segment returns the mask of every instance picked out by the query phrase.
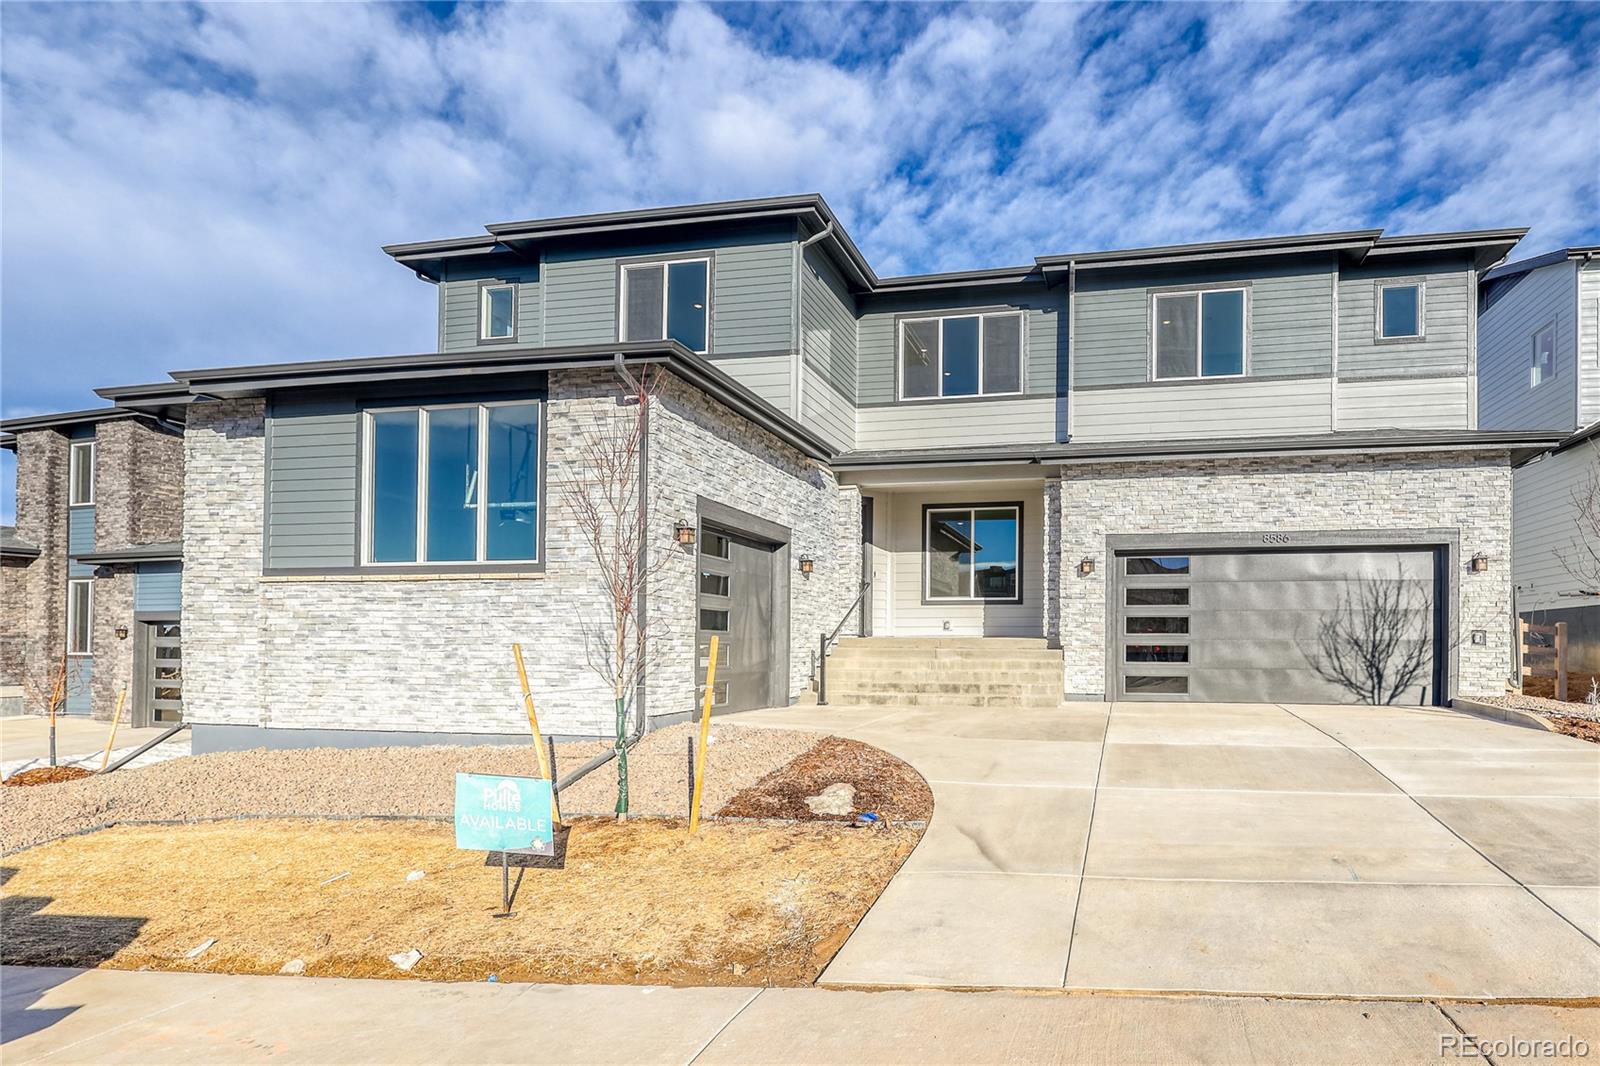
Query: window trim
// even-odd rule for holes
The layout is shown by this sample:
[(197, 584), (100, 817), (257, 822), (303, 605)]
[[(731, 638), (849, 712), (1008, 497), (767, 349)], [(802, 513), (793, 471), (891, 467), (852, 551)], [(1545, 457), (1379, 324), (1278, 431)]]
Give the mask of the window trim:
[[(1374, 280), (1374, 342), (1381, 344), (1395, 344), (1416, 343), (1426, 341), (1426, 279), (1422, 277), (1391, 277)], [(1418, 331), (1415, 335), (1385, 336), (1383, 318), (1383, 292), (1390, 288), (1415, 288), (1417, 292), (1417, 315)]]
[[(477, 343), (482, 344), (513, 344), (517, 342), (519, 333), (519, 325), (520, 283), (495, 279), (484, 279), (479, 282), (478, 303), (478, 320)], [(510, 289), (512, 296), (511, 333), (503, 337), (488, 336), (486, 332), (489, 324), (488, 304), (489, 292), (495, 289)]]
[[(1023, 501), (999, 501), (991, 502), (965, 503), (961, 502), (924, 504), (922, 511), (922, 537), (920, 571), (921, 603), (926, 606), (945, 605), (1020, 605), (1024, 604), (1025, 564), (1025, 512)], [(1015, 598), (965, 597), (934, 597), (929, 594), (929, 540), (931, 513), (938, 511), (963, 511), (974, 512), (981, 510), (1011, 510), (1015, 512), (1017, 527), (1016, 562), (1017, 568), (1017, 585)], [(974, 559), (974, 577), (976, 563)]]
[[(96, 441), (92, 438), (69, 441), (68, 488), (68, 507), (83, 507), (95, 505)], [(88, 451), (89, 474), (88, 497), (84, 500), (74, 500), (73, 496), (76, 486), (75, 472), (81, 448)]]
[[(1028, 317), (1024, 308), (1005, 306), (940, 311), (929, 313), (918, 312), (896, 316), (893, 353), (897, 403), (936, 403), (1011, 398), (1025, 396), (1027, 388)], [(944, 324), (950, 319), (977, 318), (979, 323), (977, 380), (979, 389), (978, 393), (949, 396), (943, 395), (945, 346), (943, 334)], [(1003, 392), (983, 392), (985, 318), (1012, 315), (1018, 319), (1019, 355), (1018, 388)], [(940, 391), (937, 395), (908, 397), (904, 393), (903, 345), (905, 328), (909, 323), (938, 321), (940, 333), (939, 355), (936, 376)]]
[[(1180, 382), (1204, 382), (1238, 380), (1248, 377), (1252, 368), (1251, 317), (1253, 312), (1252, 287), (1246, 284), (1227, 283), (1218, 285), (1152, 290), (1148, 293), (1147, 312), (1148, 357), (1147, 372), (1151, 384), (1162, 384)], [(1238, 291), (1242, 296), (1241, 338), (1242, 342), (1241, 371), (1235, 374), (1204, 375), (1204, 352), (1203, 299), (1205, 295)], [(1194, 296), (1197, 302), (1196, 329), (1196, 375), (1158, 376), (1158, 301), (1163, 298)]]
[(617, 262), (617, 280), (616, 335), (618, 343), (623, 343), (627, 335), (627, 298), (628, 272), (633, 269), (661, 266), (663, 273), (661, 319), (663, 336), (655, 339), (666, 341), (668, 329), (668, 308), (670, 304), (670, 265), (702, 261), (706, 267), (706, 292), (705, 297), (706, 343), (703, 349), (689, 349), (699, 355), (707, 355), (713, 349), (713, 313), (714, 257), (711, 253), (698, 253), (626, 259)]
[[(519, 398), (500, 400), (424, 404), (416, 403), (363, 408), (362, 415), (359, 501), (361, 508), (359, 569), (410, 571), (509, 570), (542, 569), (547, 495), (545, 480), (545, 450), (548, 433), (546, 404), (541, 399)], [(426, 560), (427, 510), (428, 411), (477, 408), (478, 414), (476, 558), (472, 560)], [(535, 482), (538, 490), (534, 557), (525, 559), (486, 559), (488, 514), (487, 493), (488, 445), (488, 411), (493, 408), (531, 406), (537, 409), (539, 439), (537, 449)], [(406, 561), (377, 561), (372, 558), (376, 514), (373, 481), (375, 415), (396, 412), (418, 412), (416, 558)]]
[[(1556, 349), (1556, 320), (1552, 319), (1533, 330), (1530, 339), (1530, 380), (1529, 391), (1537, 390), (1558, 377), (1558, 353)], [(1539, 336), (1548, 331), (1551, 335), (1551, 355), (1549, 376), (1541, 378), (1538, 382), (1532, 382), (1533, 371), (1538, 368)]]
[[(67, 655), (71, 657), (92, 657), (94, 653), (94, 579), (90, 577), (72, 577), (67, 580), (67, 597), (65, 615), (66, 627), (65, 646)], [(77, 650), (73, 649), (74, 619), (73, 615), (74, 587), (78, 585), (86, 586), (87, 594), (85, 608), (88, 617), (85, 627), (85, 647)]]

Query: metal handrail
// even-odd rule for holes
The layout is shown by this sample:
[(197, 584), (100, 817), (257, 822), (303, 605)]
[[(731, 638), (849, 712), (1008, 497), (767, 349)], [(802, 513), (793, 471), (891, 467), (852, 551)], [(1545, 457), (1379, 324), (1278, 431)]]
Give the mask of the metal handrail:
[(872, 582), (869, 578), (863, 582), (855, 598), (831, 633), (821, 634), (819, 661), (817, 669), (818, 687), (818, 705), (825, 705), (827, 701), (826, 678), (826, 665), (830, 647), (837, 641), (838, 635), (850, 617), (863, 602), (865, 594), (871, 588)]

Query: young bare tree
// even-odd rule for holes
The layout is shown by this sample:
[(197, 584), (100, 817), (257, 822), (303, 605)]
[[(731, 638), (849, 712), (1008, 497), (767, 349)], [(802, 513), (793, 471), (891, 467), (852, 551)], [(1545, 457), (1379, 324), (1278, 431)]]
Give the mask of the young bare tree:
[(1395, 580), (1347, 581), (1339, 606), (1319, 626), (1315, 650), (1306, 654), (1311, 668), (1320, 677), (1345, 689), (1359, 700), (1380, 705), (1393, 704), (1425, 678), (1432, 664), (1434, 649), (1430, 634), (1433, 601), (1415, 582), (1405, 581), (1398, 572)]
[(591, 555), (584, 562), (599, 575), (604, 602), (601, 610), (579, 612), (588, 668), (605, 682), (614, 698), (618, 819), (626, 818), (629, 810), (628, 755), (630, 713), (638, 688), (655, 655), (642, 598), (650, 579), (670, 563), (675, 553), (664, 527), (653, 519), (643, 488), (642, 476), (647, 450), (649, 414), (659, 395), (658, 372), (643, 368), (616, 392), (615, 407), (595, 422), (576, 425), (571, 476), (561, 483), (561, 494)]
[(1576, 588), (1568, 591), (1575, 596), (1600, 596), (1600, 449), (1591, 444), (1589, 471), (1585, 482), (1572, 494), (1574, 534), (1568, 549), (1557, 551), (1557, 556), (1563, 567), (1576, 584)]
[(68, 657), (63, 654), (47, 673), (29, 669), (23, 671), (20, 681), (27, 707), (43, 707), (49, 719), (49, 766), (57, 766), (57, 717), (64, 712), (69, 698), (88, 690), (89, 681), (82, 673), (71, 669)]

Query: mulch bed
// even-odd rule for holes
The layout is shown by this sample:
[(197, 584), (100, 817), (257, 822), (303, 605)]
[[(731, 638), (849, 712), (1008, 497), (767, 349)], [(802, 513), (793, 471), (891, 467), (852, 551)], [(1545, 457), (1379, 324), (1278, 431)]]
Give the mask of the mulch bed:
[(1570, 716), (1550, 715), (1546, 717), (1557, 731), (1563, 734), (1594, 743), (1600, 743), (1600, 722)]
[(37, 767), (19, 772), (7, 778), (0, 784), (19, 787), (44, 785), (76, 780), (93, 776), (93, 772), (83, 767), (69, 766), (57, 766), (53, 767)]
[[(1522, 693), (1527, 696), (1553, 700), (1556, 698), (1556, 678), (1551, 676), (1524, 677), (1522, 685)], [(1591, 689), (1591, 684), (1600, 679), (1595, 675), (1573, 672), (1568, 677), (1568, 702), (1583, 703)]]
[(847, 783), (855, 788), (853, 805), (857, 812), (872, 812), (891, 822), (926, 821), (933, 812), (933, 797), (927, 782), (909, 765), (882, 750), (857, 741), (828, 736), (787, 764), (732, 797), (718, 812), (719, 817), (773, 818), (800, 821), (851, 821), (855, 815), (814, 814), (806, 802), (832, 784)]

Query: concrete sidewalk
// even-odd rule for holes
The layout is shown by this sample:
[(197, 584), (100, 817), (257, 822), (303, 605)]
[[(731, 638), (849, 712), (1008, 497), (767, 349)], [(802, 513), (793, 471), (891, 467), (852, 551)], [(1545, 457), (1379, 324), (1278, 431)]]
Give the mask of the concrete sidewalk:
[[(1305, 1063), (1330, 1064), (1486, 1062), (1484, 1055), (1457, 1053), (1466, 1033), (1486, 1042), (1552, 1041), (1600, 1055), (1600, 1010), (1527, 1006), (1192, 997), (1104, 996), (1064, 993), (896, 991), (874, 993), (815, 989), (681, 988), (475, 984), (10, 968), (0, 971), (0, 1035), (7, 1064), (36, 1063), (469, 1063), (502, 1062), (718, 1064), (749, 1063)], [(1497, 1064), (1523, 1061), (1516, 1054), (1494, 1054)]]
[[(13, 773), (49, 764), (49, 720), (43, 716), (26, 715), (0, 718), (0, 776), (8, 777)], [(57, 716), (57, 765), (79, 765), (89, 769), (99, 769), (110, 730), (109, 723), (83, 717)], [(113, 761), (164, 733), (168, 726), (135, 728), (124, 725), (116, 733)], [(131, 765), (137, 766), (189, 754), (189, 739), (186, 731), (152, 750)]]

